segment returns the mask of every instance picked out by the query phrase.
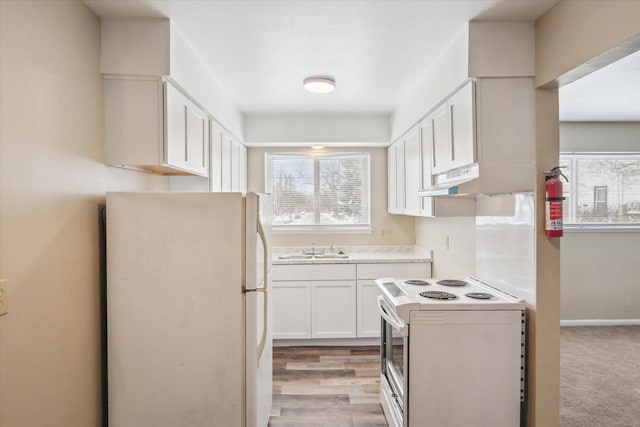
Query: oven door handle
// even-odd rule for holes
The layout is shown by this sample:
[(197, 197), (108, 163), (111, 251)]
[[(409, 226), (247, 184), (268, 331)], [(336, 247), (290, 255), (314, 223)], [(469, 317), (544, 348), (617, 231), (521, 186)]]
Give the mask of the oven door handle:
[(384, 300), (382, 296), (378, 296), (377, 301), (378, 310), (383, 319), (385, 319), (389, 324), (400, 332), (402, 336), (408, 336), (408, 326), (403, 322), (398, 319), (394, 319), (385, 309), (384, 304), (385, 306)]

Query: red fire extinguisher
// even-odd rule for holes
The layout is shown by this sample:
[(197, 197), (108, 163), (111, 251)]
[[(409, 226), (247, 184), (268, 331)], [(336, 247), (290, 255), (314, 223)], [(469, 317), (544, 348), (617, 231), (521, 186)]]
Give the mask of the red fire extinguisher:
[(547, 237), (559, 237), (563, 236), (563, 200), (564, 202), (562, 183), (559, 176), (561, 176), (568, 182), (567, 177), (560, 171), (560, 166), (557, 166), (548, 171), (543, 172), (546, 176), (545, 193), (545, 232)]

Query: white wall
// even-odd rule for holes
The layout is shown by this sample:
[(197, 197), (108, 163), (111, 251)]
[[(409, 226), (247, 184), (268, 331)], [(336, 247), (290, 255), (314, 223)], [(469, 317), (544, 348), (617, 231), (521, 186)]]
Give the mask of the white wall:
[(466, 24), (448, 46), (444, 46), (442, 54), (426, 72), (422, 82), (411, 93), (408, 98), (399, 105), (393, 113), (391, 120), (391, 142), (395, 140), (424, 117), (435, 106), (458, 88), (469, 76), (468, 62), (469, 52), (469, 28)]
[[(398, 215), (390, 215), (387, 211), (387, 179), (386, 148), (327, 148), (321, 152), (370, 152), (371, 219), (372, 233), (356, 234), (273, 234), (273, 246), (309, 246), (312, 242), (324, 246), (330, 245), (339, 246), (368, 245), (411, 245), (415, 244), (413, 217)], [(264, 154), (268, 152), (315, 152), (309, 148), (248, 147), (248, 191), (265, 192)], [(382, 239), (381, 234), (381, 229), (390, 229), (391, 239)]]
[(51, 426), (56, 427), (87, 427), (100, 425), (100, 372), (98, 204), (104, 202), (106, 190), (166, 190), (169, 186), (166, 178), (104, 166), (104, 134), (102, 88), (100, 69), (100, 27), (98, 19), (79, 1), (4, 1), (0, 3), (0, 90), (3, 94), (0, 109), (0, 277), (8, 279), (9, 314), (0, 317), (0, 425), (7, 427)]
[[(637, 260), (640, 253), (640, 232), (575, 232), (567, 231), (562, 239), (561, 262), (561, 320), (611, 319), (640, 319), (640, 265)], [(591, 152), (603, 151), (610, 152), (631, 151), (640, 152), (640, 123), (626, 122), (562, 122), (560, 126), (560, 151)]]
[(245, 144), (260, 144), (293, 146), (300, 143), (341, 144), (347, 143), (351, 145), (382, 146), (388, 145), (390, 138), (390, 124), (389, 115), (384, 114), (372, 115), (336, 114), (309, 115), (311, 114), (281, 115), (272, 114), (268, 115), (246, 115), (244, 122), (244, 130)]
[(422, 247), (431, 249), (433, 254), (432, 275), (439, 278), (461, 278), (469, 275), (474, 276), (476, 272), (475, 245), (475, 217), (446, 217), (444, 218), (415, 218), (416, 245)]

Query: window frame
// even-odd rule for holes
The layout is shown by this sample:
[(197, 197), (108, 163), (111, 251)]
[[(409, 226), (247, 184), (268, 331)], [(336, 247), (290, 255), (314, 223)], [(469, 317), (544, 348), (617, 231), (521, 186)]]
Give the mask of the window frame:
[[(265, 192), (272, 194), (273, 187), (272, 178), (272, 164), (270, 159), (274, 157), (311, 158), (314, 160), (314, 206), (318, 206), (319, 191), (319, 163), (315, 159), (326, 158), (336, 158), (352, 156), (359, 156), (366, 159), (367, 171), (364, 181), (366, 186), (367, 196), (367, 220), (365, 224), (318, 224), (320, 211), (314, 208), (314, 218), (315, 224), (304, 224), (290, 225), (272, 224), (272, 230), (274, 234), (315, 234), (319, 233), (330, 234), (371, 234), (373, 230), (371, 224), (372, 205), (371, 194), (371, 153), (367, 152), (329, 152), (325, 153), (295, 152), (284, 152), (274, 151), (272, 152), (265, 152), (264, 159), (264, 172)], [(273, 203), (275, 203), (275, 197), (273, 197)]]
[[(571, 165), (570, 172), (567, 177), (569, 181), (568, 183), (563, 181), (563, 186), (569, 185), (569, 192), (570, 196), (575, 198), (575, 187), (573, 187), (573, 183), (577, 182), (577, 171), (575, 167), (576, 162), (581, 159), (623, 159), (640, 159), (640, 152), (570, 152), (560, 151), (560, 160), (569, 160)], [(640, 232), (640, 221), (632, 223), (569, 223), (565, 219), (563, 229), (568, 232)], [(574, 202), (570, 207), (571, 213), (576, 207)], [(565, 212), (564, 216), (566, 219), (570, 212)], [(598, 188), (603, 186), (594, 186)]]

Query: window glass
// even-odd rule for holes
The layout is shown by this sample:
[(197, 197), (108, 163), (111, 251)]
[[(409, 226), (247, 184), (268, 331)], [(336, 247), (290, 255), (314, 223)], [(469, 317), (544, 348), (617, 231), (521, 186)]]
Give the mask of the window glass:
[(266, 157), (266, 191), (273, 195), (274, 211), (274, 228), (287, 229), (304, 228), (308, 229), (319, 228), (369, 228), (370, 218), (369, 195), (369, 153), (359, 153), (319, 155), (268, 153)]
[(640, 225), (640, 154), (561, 154), (561, 165), (567, 167), (563, 170), (569, 179), (569, 183), (564, 183), (563, 188), (566, 199), (564, 203), (564, 223), (570, 225)]

